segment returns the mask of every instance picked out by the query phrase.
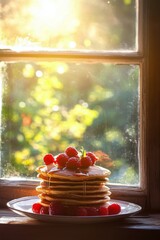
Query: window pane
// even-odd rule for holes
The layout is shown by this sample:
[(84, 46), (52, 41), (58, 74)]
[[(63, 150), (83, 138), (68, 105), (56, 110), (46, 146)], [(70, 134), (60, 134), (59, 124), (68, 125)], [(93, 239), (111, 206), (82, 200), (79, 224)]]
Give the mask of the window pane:
[(4, 1), (0, 0), (1, 11), (0, 28), (0, 47), (3, 48), (10, 46), (20, 48), (22, 47), (27, 48), (37, 49), (37, 47), (63, 49), (109, 50), (136, 50), (136, 24), (137, 20), (136, 17), (138, 9), (137, 7), (136, 0), (75, 0), (30, 0), (26, 1), (16, 0), (8, 0)]
[(109, 168), (112, 172), (110, 181), (115, 183), (132, 184), (138, 184), (139, 180), (138, 166), (139, 114), (139, 94), (138, 90), (139, 82), (139, 65), (118, 65), (102, 63), (93, 64), (89, 63), (47, 62), (22, 62), (20, 63), (13, 63), (3, 64), (1, 68), (3, 80), (2, 130), (2, 134), (1, 177), (9, 177), (18, 176), (23, 177), (32, 177), (36, 176), (35, 168), (43, 163), (43, 155), (49, 152), (56, 154), (63, 151), (67, 146), (71, 144), (80, 149), (82, 145), (86, 150), (95, 151), (101, 159), (96, 163)]

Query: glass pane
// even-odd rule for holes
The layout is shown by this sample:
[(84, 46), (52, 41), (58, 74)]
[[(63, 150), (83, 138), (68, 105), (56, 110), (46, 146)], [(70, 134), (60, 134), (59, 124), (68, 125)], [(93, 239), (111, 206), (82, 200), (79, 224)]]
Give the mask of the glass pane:
[(3, 81), (2, 116), (2, 130), (1, 177), (32, 177), (36, 176), (35, 168), (43, 163), (43, 155), (49, 152), (56, 154), (64, 151), (67, 146), (71, 144), (79, 149), (83, 146), (87, 150), (96, 152), (101, 159), (96, 163), (110, 169), (112, 173), (110, 178), (110, 182), (137, 185), (139, 182), (138, 160), (139, 122), (139, 65), (118, 65), (102, 63), (93, 64), (89, 63), (45, 62), (23, 62), (19, 63), (10, 63), (1, 65), (1, 73)]
[(136, 18), (138, 9), (136, 0), (74, 0), (30, 0), (26, 1), (16, 0), (0, 0), (1, 15), (0, 24), (0, 48), (12, 47), (29, 49), (46, 48), (66, 49), (71, 50), (77, 49), (96, 50), (136, 50), (136, 34), (137, 20)]

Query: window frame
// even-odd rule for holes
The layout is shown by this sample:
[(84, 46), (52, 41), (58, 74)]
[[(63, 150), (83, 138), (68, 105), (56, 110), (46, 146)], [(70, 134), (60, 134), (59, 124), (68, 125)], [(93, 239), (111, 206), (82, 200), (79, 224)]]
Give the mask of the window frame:
[[(158, 78), (158, 62), (155, 66), (155, 60), (158, 59), (158, 54), (156, 51), (156, 45), (158, 48), (158, 41), (155, 35), (159, 28), (153, 26), (152, 20), (158, 19), (159, 15), (160, 3), (154, 3), (150, 0), (139, 0), (139, 12), (138, 16), (139, 24), (138, 30), (139, 38), (139, 48), (137, 52), (120, 52), (78, 51), (39, 51), (41, 52), (33, 51), (22, 51), (18, 52), (7, 49), (0, 51), (0, 60), (9, 62), (16, 61), (30, 61), (28, 60), (36, 61), (45, 60), (50, 61), (54, 60), (81, 61), (86, 60), (91, 62), (100, 61), (113, 63), (130, 64), (139, 64), (141, 73), (140, 90), (141, 97), (140, 112), (141, 125), (140, 132), (141, 137), (140, 144), (140, 159), (141, 157), (140, 166), (140, 185), (139, 187), (119, 185), (111, 185), (112, 198), (129, 201), (139, 204), (145, 209), (150, 209), (155, 210), (160, 209), (159, 203), (160, 197), (160, 179), (159, 146), (159, 142), (158, 133), (156, 128), (158, 125), (158, 118), (160, 114), (157, 101), (160, 97), (158, 90), (159, 83)], [(36, 195), (35, 186), (37, 185), (37, 181), (19, 180), (15, 181), (11, 181), (8, 179), (0, 179), (0, 206), (6, 206), (6, 202), (12, 199), (24, 196)], [(151, 183), (157, 179), (159, 180), (154, 188)], [(153, 71), (156, 71), (155, 75), (152, 74)], [(155, 117), (153, 125), (153, 116)], [(154, 150), (156, 144), (156, 153)], [(152, 162), (149, 160), (153, 157)], [(145, 39), (144, 36), (148, 36)], [(153, 57), (156, 55), (156, 59)]]

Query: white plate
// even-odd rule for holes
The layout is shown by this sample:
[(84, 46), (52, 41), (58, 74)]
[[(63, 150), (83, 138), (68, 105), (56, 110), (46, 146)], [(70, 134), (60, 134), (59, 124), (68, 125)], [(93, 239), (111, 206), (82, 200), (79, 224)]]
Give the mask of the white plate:
[(116, 203), (120, 204), (121, 208), (121, 212), (120, 213), (115, 215), (97, 216), (58, 216), (42, 215), (33, 213), (32, 211), (32, 207), (33, 203), (38, 202), (38, 198), (39, 197), (36, 196), (26, 197), (16, 199), (8, 202), (7, 205), (11, 210), (19, 214), (20, 215), (27, 216), (33, 219), (41, 220), (42, 221), (61, 222), (77, 222), (81, 223), (86, 222), (90, 223), (93, 222), (102, 222), (113, 221), (119, 219), (125, 218), (137, 213), (141, 210), (140, 206), (136, 204), (124, 201), (116, 200), (112, 199), (110, 202), (112, 205), (112, 203)]

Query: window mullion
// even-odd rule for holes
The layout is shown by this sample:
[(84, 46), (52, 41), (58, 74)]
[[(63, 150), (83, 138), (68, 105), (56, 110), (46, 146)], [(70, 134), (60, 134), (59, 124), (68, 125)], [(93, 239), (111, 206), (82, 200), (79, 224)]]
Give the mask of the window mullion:
[(80, 61), (89, 61), (94, 62), (94, 61), (98, 62), (102, 62), (103, 61), (113, 63), (111, 62), (122, 63), (131, 63), (133, 64), (143, 60), (143, 55), (139, 53), (133, 52), (126, 52), (124, 51), (120, 52), (116, 52), (96, 51), (91, 51), (89, 52), (81, 51), (37, 51), (39, 52), (33, 51), (22, 51), (18, 52), (18, 51), (3, 50), (1, 51), (0, 52), (0, 60), (3, 61), (11, 62), (16, 60), (17, 61), (46, 61), (44, 60), (51, 61), (55, 60)]

